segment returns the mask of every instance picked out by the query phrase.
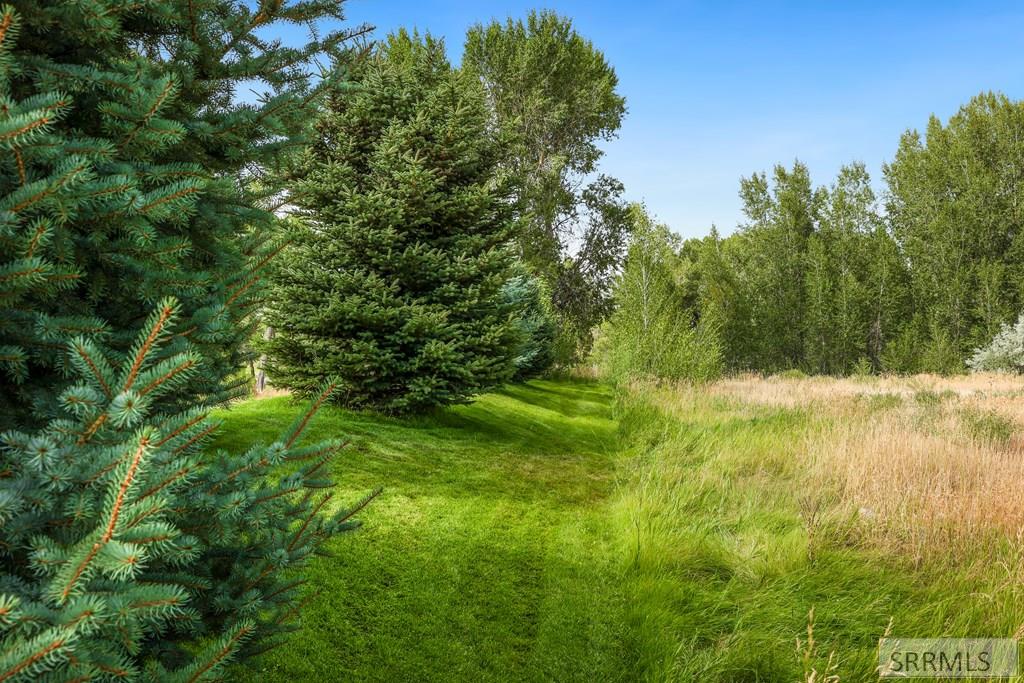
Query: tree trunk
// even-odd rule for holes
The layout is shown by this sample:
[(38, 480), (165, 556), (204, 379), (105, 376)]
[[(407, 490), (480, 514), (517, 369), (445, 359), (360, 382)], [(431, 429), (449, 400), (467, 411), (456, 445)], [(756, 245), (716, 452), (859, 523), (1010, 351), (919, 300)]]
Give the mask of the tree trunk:
[[(265, 369), (267, 357), (264, 352), (260, 357), (258, 363), (259, 370), (256, 375), (255, 386), (255, 394), (258, 395), (265, 391), (267, 378)], [(274, 337), (274, 329), (268, 325), (265, 330), (263, 336), (264, 340), (268, 341)]]

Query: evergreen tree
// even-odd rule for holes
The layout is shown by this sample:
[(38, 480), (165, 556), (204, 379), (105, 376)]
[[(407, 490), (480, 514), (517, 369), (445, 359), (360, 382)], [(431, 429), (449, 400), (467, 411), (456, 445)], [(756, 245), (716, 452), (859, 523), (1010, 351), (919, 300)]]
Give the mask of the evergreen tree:
[(275, 276), (266, 318), (276, 333), (268, 345), (270, 381), (303, 393), (314, 392), (327, 376), (340, 377), (340, 402), (401, 413), (465, 401), (474, 394), (511, 379), (517, 335), (510, 306), (502, 291), (510, 276), (512, 225), (507, 202), (493, 180), (501, 152), (487, 132), (488, 116), (482, 87), (476, 79), (449, 66), (442, 42), (401, 33), (391, 36), (353, 75), (360, 87), (334, 96), (317, 123), (317, 138), (297, 171), (295, 201), (307, 221), (283, 255)]
[[(321, 540), (351, 524), (349, 511), (320, 519), (330, 500), (320, 471), (341, 443), (298, 448), (308, 412), (272, 446), (257, 446), (240, 456), (203, 448), (215, 426), (208, 409), (235, 391), (229, 375), (238, 367), (261, 269), (269, 254), (266, 236), (273, 215), (256, 207), (261, 198), (248, 182), (262, 174), (262, 192), (276, 192), (269, 170), (294, 146), (314, 95), (304, 69), (313, 55), (337, 49), (346, 34), (333, 32), (296, 49), (257, 37), (277, 20), (305, 23), (340, 16), (337, 3), (203, 0), (84, 0), (73, 2), (17, 2), (0, 8), (0, 136), (5, 152), (0, 168), (0, 543), (0, 681), (122, 679), (200, 681), (218, 677), (227, 661), (272, 646), (298, 610), (298, 581), (282, 575), (316, 550)], [(252, 104), (236, 103), (235, 87), (261, 78), (273, 92)], [(288, 476), (267, 480), (268, 469), (286, 461), (295, 463)], [(336, 389), (324, 385), (317, 405)]]
[(555, 360), (555, 349), (557, 325), (554, 313), (551, 309), (550, 296), (542, 279), (530, 275), (522, 268), (523, 272), (511, 278), (505, 285), (504, 294), (515, 313), (515, 322), (519, 335), (519, 342), (514, 356), (515, 374), (513, 379), (521, 381), (540, 376), (552, 366)]

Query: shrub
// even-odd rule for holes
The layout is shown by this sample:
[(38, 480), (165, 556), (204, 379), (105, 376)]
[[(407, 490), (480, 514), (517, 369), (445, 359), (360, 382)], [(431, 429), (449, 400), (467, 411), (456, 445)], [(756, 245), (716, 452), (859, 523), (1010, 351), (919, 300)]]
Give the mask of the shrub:
[(922, 337), (917, 330), (915, 325), (911, 323), (906, 325), (895, 338), (888, 342), (881, 356), (881, 364), (883, 371), (887, 373), (909, 375), (920, 371), (921, 367), (920, 348), (922, 344)]
[(794, 380), (805, 379), (809, 377), (804, 371), (797, 368), (793, 368), (784, 370), (773, 375), (774, 378), (789, 380)]
[(557, 332), (556, 320), (550, 304), (550, 297), (542, 280), (524, 273), (515, 276), (507, 282), (504, 288), (504, 294), (514, 312), (514, 319), (519, 338), (513, 361), (516, 369), (513, 379), (520, 381), (539, 376), (551, 368), (555, 360), (555, 339)]
[(970, 409), (962, 411), (962, 417), (968, 433), (974, 440), (983, 443), (989, 443), (997, 445), (1006, 445), (1010, 440), (1013, 434), (1015, 426), (1012, 420), (994, 410), (985, 410)]
[(948, 376), (962, 373), (964, 369), (964, 362), (961, 354), (957, 349), (947, 331), (934, 324), (932, 327), (931, 336), (925, 344), (920, 356), (920, 370)]
[(940, 405), (951, 398), (955, 398), (956, 394), (952, 390), (946, 389), (940, 392), (937, 392), (930, 389), (922, 389), (914, 393), (914, 398), (917, 404), (927, 407), (935, 407)]
[(903, 399), (899, 394), (891, 393), (880, 393), (870, 395), (866, 397), (868, 409), (872, 411), (883, 411), (892, 409), (898, 407), (903, 403)]
[(865, 356), (861, 356), (851, 370), (851, 377), (864, 378), (874, 375), (873, 369), (874, 370), (870, 360)]
[(987, 346), (976, 349), (973, 355), (968, 362), (968, 366), (975, 372), (987, 371), (1020, 373), (1024, 372), (1024, 315), (1023, 313), (1013, 325), (1004, 324), (1001, 329)]
[(606, 373), (613, 379), (650, 378), (704, 381), (715, 378), (721, 373), (722, 357), (716, 329), (708, 323), (694, 325), (691, 312), (684, 307), (682, 294), (677, 279), (680, 260), (675, 250), (675, 240), (666, 227), (654, 224), (640, 206), (633, 206), (634, 230), (623, 272), (614, 289), (616, 309), (611, 318), (602, 328), (595, 355)]

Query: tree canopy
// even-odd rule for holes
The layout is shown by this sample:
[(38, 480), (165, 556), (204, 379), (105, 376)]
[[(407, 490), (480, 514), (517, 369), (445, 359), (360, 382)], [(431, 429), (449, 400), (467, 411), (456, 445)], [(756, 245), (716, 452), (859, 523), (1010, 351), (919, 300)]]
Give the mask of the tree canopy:
[(492, 116), (507, 147), (500, 169), (513, 190), (520, 219), (517, 240), (521, 259), (548, 283), (561, 324), (563, 360), (572, 362), (589, 348), (591, 329), (610, 313), (610, 286), (625, 253), (628, 223), (621, 182), (597, 173), (602, 152), (599, 143), (614, 138), (625, 114), (625, 99), (617, 92), (618, 78), (602, 53), (574, 29), (571, 21), (554, 13), (533, 11), (523, 20), (511, 20), (472, 27), (466, 38), (463, 67), (484, 85)]

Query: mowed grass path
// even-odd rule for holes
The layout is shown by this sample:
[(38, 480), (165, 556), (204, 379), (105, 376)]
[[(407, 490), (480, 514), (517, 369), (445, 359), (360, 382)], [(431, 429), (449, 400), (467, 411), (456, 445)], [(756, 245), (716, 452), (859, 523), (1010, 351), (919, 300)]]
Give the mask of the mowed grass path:
[[(314, 560), (305, 572), (315, 596), (303, 612), (302, 626), (288, 646), (271, 652), (258, 663), (260, 680), (475, 681), (559, 680), (602, 681), (635, 680), (624, 612), (627, 606), (608, 502), (615, 490), (616, 425), (611, 416), (612, 391), (595, 383), (534, 381), (428, 417), (395, 419), (328, 408), (319, 413), (305, 438), (310, 442), (327, 437), (350, 437), (353, 443), (333, 463), (333, 478), (339, 483), (336, 498), (353, 501), (378, 485), (385, 491), (360, 517), (365, 527), (329, 543), (331, 556)], [(245, 402), (220, 415), (227, 420), (215, 446), (240, 451), (255, 441), (273, 441), (301, 407), (286, 397)]]

